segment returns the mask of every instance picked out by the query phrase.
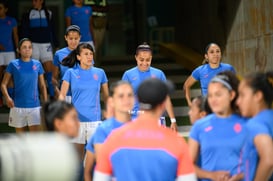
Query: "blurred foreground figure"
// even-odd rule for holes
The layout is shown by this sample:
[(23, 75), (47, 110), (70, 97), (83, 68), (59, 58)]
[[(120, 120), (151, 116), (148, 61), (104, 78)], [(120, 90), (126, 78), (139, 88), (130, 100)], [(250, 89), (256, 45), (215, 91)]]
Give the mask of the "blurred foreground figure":
[(76, 151), (71, 143), (67, 139), (67, 138), (59, 134), (49, 133), (30, 133), (32, 134), (8, 135), (4, 135), (0, 136), (0, 162), (1, 166), (0, 171), (0, 180), (7, 181), (13, 181), (17, 180), (26, 181), (42, 181), (40, 180), (49, 181), (72, 181), (76, 180), (77, 176), (78, 165), (78, 159)]

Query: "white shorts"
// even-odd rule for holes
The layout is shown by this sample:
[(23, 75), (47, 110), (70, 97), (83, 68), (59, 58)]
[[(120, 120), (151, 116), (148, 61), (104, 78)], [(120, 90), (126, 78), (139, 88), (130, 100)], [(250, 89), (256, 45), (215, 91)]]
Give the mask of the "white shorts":
[(0, 66), (7, 65), (11, 62), (10, 61), (15, 59), (16, 57), (15, 52), (0, 52)]
[(72, 97), (70, 96), (66, 96), (65, 98), (65, 102), (70, 103), (71, 105), (72, 101)]
[(20, 128), (28, 126), (39, 125), (41, 124), (40, 107), (30, 108), (19, 108), (15, 107), (10, 109), (9, 120), (9, 126), (17, 128)]
[(48, 61), (52, 61), (53, 59), (53, 52), (52, 47), (50, 43), (32, 43), (33, 47), (32, 58), (34, 59), (42, 61), (40, 62), (43, 63)]
[(98, 126), (100, 125), (102, 121), (95, 121), (93, 122), (80, 122), (80, 124), (79, 133), (77, 137), (72, 139), (71, 142), (73, 143), (82, 144), (86, 144), (87, 142), (93, 134)]

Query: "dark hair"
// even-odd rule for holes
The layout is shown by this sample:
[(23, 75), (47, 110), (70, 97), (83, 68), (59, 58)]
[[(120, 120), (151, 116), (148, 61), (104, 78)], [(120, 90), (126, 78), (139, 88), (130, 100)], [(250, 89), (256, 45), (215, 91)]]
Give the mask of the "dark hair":
[(80, 33), (78, 34), (81, 35), (80, 28), (79, 26), (75, 25), (71, 25), (67, 27), (66, 30), (65, 35), (69, 35), (67, 34), (72, 31)]
[(50, 131), (55, 131), (54, 123), (55, 119), (63, 119), (66, 114), (75, 107), (71, 104), (64, 101), (59, 101), (59, 100), (57, 101), (47, 102), (42, 106), (41, 117), (42, 117), (45, 124), (47, 130)]
[[(212, 42), (210, 43), (206, 46), (205, 51), (204, 53), (207, 54), (209, 49), (212, 45), (217, 45), (215, 46), (221, 47), (217, 44)], [(208, 64), (209, 63), (207, 59), (204, 59), (202, 63), (203, 64)]]
[(210, 108), (208, 103), (207, 98), (206, 96), (198, 96), (195, 98), (197, 101), (197, 105), (200, 111), (200, 112), (205, 111), (207, 115), (208, 114), (211, 114), (212, 112)]
[(2, 5), (6, 8), (8, 8), (8, 1), (6, 0), (0, 0), (0, 4), (4, 4)]
[(248, 86), (252, 89), (254, 93), (258, 91), (261, 91), (263, 95), (263, 98), (265, 102), (269, 108), (272, 106), (273, 98), (273, 71), (269, 71), (265, 73), (260, 72), (252, 73), (251, 73), (245, 76), (244, 79), (245, 79)]
[(150, 46), (145, 42), (144, 42), (138, 46), (136, 50), (136, 56), (139, 52), (140, 51), (147, 51), (152, 52), (152, 50)]
[(132, 87), (130, 83), (126, 81), (122, 80), (118, 80), (120, 81), (117, 81), (111, 84), (109, 94), (110, 98), (111, 97), (114, 95), (115, 91), (115, 89), (121, 85), (125, 85), (125, 84), (130, 86), (131, 87)]
[(61, 64), (65, 66), (67, 66), (71, 68), (72, 66), (73, 68), (76, 63), (80, 63), (77, 59), (77, 55), (80, 55), (80, 53), (82, 50), (83, 49), (88, 49), (94, 53), (93, 47), (90, 44), (86, 43), (80, 43), (75, 50), (71, 51), (69, 55), (63, 59)]
[(237, 76), (231, 71), (225, 71), (218, 73), (216, 76), (211, 79), (211, 82), (218, 82), (220, 83), (230, 91), (234, 91), (235, 92), (235, 96), (233, 100), (231, 102), (231, 107), (234, 112), (238, 112), (238, 108), (236, 104), (236, 101), (238, 96), (238, 92), (239, 80)]
[(20, 49), (22, 45), (25, 41), (28, 41), (32, 43), (32, 41), (28, 38), (22, 38), (18, 43), (18, 49)]
[(139, 85), (139, 86), (137, 90), (137, 97), (139, 102), (139, 106), (141, 110), (152, 110), (156, 108), (159, 105), (163, 103), (167, 96), (171, 94), (175, 89), (174, 84), (170, 81), (163, 81), (157, 78), (150, 78), (145, 80)]

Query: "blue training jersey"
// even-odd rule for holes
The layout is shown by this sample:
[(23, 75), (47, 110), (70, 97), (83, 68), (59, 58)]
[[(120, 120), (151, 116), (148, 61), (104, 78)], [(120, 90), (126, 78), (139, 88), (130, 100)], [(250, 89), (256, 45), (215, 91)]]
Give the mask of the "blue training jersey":
[[(200, 168), (209, 171), (215, 171), (222, 170), (229, 171), (231, 175), (234, 175), (243, 172), (243, 149), (246, 139), (247, 135), (246, 120), (239, 116), (234, 114), (226, 118), (222, 118), (218, 117), (214, 114), (210, 114), (204, 118), (194, 123), (194, 124), (190, 132), (190, 138), (198, 142), (200, 146), (199, 159), (200, 157)], [(207, 179), (199, 179), (202, 181), (210, 181)]]
[(219, 73), (225, 71), (231, 71), (235, 73), (235, 69), (229, 64), (221, 63), (220, 64), (218, 68), (211, 68), (209, 64), (205, 64), (198, 67), (193, 71), (191, 75), (195, 80), (199, 81), (201, 85), (201, 89), (202, 95), (207, 95), (207, 91), (208, 85), (211, 79)]
[(25, 62), (20, 59), (17, 59), (10, 62), (6, 70), (6, 72), (12, 75), (14, 83), (14, 101), (15, 107), (22, 108), (29, 108), (38, 107), (40, 106), (39, 93), (38, 87), (39, 76), (44, 73), (44, 71), (41, 63), (37, 60), (31, 59), (30, 61), (26, 62)]
[(97, 127), (95, 132), (90, 139), (86, 146), (86, 150), (87, 150), (94, 153), (94, 144), (101, 144), (105, 141), (108, 136), (114, 129), (118, 128), (124, 124), (124, 123), (117, 120), (113, 117), (106, 120), (105, 120)]
[(132, 86), (134, 91), (135, 99), (135, 103), (131, 114), (132, 114), (133, 117), (136, 117), (137, 113), (139, 110), (139, 104), (137, 100), (137, 90), (140, 84), (145, 80), (149, 78), (157, 78), (163, 81), (166, 81), (166, 77), (164, 73), (159, 69), (152, 67), (150, 67), (147, 71), (143, 71), (145, 72), (139, 70), (137, 66), (126, 71), (125, 72), (122, 77), (122, 80), (128, 81)]
[(247, 126), (249, 133), (247, 140), (245, 155), (245, 179), (246, 181), (250, 181), (254, 180), (257, 167), (259, 160), (258, 153), (256, 148), (254, 144), (254, 140), (256, 136), (263, 134), (270, 136), (273, 140), (273, 110), (268, 109), (260, 112), (254, 117), (249, 119), (247, 125)]
[(82, 69), (79, 65), (78, 67), (68, 69), (62, 79), (70, 84), (70, 88), (72, 95), (72, 103), (75, 107), (78, 113), (79, 119), (81, 122), (85, 122), (98, 121), (102, 119), (101, 114), (100, 94), (100, 90), (102, 85), (108, 82), (106, 75), (103, 69), (92, 67), (87, 70)]
[(0, 18), (0, 25), (1, 29), (0, 38), (0, 44), (5, 48), (4, 50), (0, 50), (0, 54), (2, 52), (12, 52), (16, 50), (14, 50), (13, 35), (13, 28), (17, 27), (17, 23), (16, 19), (8, 16), (4, 17), (6, 18)]
[(89, 6), (75, 7), (77, 6), (71, 6), (66, 10), (65, 15), (65, 17), (70, 17), (72, 26), (73, 25), (77, 25), (80, 27), (81, 35), (81, 40), (79, 41), (83, 42), (92, 41), (93, 39), (93, 38), (90, 31), (90, 19), (92, 15), (92, 8)]

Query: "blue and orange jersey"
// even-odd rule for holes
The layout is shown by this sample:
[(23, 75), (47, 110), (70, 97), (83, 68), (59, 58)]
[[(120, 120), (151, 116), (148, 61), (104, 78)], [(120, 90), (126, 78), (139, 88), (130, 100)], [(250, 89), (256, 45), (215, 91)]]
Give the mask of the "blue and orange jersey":
[(132, 122), (131, 122), (113, 131), (106, 140), (98, 154), (94, 180), (106, 180), (112, 177), (120, 181), (131, 180), (129, 181), (140, 180), (158, 180), (156, 181), (165, 180), (187, 180), (189, 181), (196, 180), (193, 164), (188, 151), (188, 147), (184, 139), (179, 136), (168, 128), (165, 128), (157, 125), (157, 120), (150, 121), (139, 118)]

